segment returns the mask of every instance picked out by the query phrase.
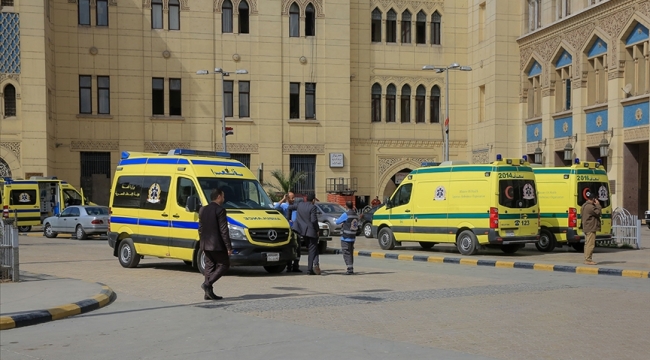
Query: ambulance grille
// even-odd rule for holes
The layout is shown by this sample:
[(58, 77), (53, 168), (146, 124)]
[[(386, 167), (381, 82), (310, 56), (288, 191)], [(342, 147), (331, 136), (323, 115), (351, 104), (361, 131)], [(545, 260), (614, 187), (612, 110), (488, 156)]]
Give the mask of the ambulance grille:
[(250, 237), (251, 235), (252, 240), (256, 242), (275, 243), (287, 241), (289, 237), (289, 229), (269, 228), (263, 228), (261, 229), (249, 229)]

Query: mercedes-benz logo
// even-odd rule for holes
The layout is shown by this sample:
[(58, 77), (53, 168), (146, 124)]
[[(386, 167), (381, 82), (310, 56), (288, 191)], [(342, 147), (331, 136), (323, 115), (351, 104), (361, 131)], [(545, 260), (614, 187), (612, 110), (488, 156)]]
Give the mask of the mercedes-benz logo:
[(276, 240), (278, 236), (278, 234), (276, 230), (270, 229), (267, 234), (269, 239), (272, 241)]

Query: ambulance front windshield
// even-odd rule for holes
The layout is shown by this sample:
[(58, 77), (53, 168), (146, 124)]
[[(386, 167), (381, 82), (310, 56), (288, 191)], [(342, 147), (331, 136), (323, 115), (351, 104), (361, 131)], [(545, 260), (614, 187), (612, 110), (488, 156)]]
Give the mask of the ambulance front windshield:
[(267, 210), (271, 209), (273, 204), (264, 190), (257, 180), (224, 178), (199, 178), (199, 182), (201, 189), (204, 194), (205, 198), (209, 200), (211, 192), (215, 189), (220, 189), (224, 192), (225, 200), (223, 206), (227, 209), (252, 209)]
[(537, 205), (537, 194), (534, 180), (529, 180), (526, 179), (522, 180), (499, 180), (499, 204), (505, 207), (512, 208), (528, 208)]

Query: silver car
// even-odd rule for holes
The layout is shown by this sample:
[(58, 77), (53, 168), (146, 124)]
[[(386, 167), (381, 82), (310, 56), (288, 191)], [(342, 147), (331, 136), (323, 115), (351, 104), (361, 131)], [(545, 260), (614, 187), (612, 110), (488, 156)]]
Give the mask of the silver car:
[(99, 206), (71, 206), (64, 209), (62, 213), (45, 219), (43, 223), (44, 235), (49, 238), (54, 238), (60, 233), (67, 233), (75, 235), (77, 239), (81, 240), (86, 239), (90, 235), (106, 235), (109, 225), (109, 212), (107, 207)]
[(315, 204), (318, 210), (318, 221), (327, 224), (329, 227), (331, 235), (341, 235), (342, 229), (343, 224), (337, 225), (334, 221), (347, 211), (344, 207), (337, 203), (327, 202), (316, 202)]

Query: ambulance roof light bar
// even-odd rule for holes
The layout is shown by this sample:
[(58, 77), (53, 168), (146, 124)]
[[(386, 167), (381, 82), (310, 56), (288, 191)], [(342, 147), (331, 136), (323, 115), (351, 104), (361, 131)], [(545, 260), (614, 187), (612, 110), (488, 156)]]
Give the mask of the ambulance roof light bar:
[(501, 154), (497, 154), (496, 156), (496, 160), (498, 161), (502, 161), (502, 159), (503, 159)]
[(574, 162), (575, 164), (579, 164), (580, 162), (579, 158), (575, 158)]
[(226, 158), (230, 158), (230, 153), (226, 152), (218, 152), (198, 150), (188, 149), (173, 149), (168, 152), (168, 155), (179, 155), (196, 156), (217, 157)]

